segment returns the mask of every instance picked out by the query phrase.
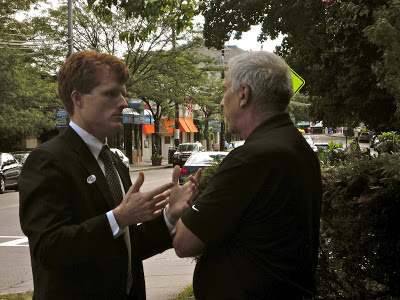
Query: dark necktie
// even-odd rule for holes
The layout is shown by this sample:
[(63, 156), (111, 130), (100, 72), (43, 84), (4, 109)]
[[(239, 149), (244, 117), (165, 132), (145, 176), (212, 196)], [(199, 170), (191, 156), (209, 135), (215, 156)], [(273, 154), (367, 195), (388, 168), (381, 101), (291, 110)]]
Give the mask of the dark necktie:
[(104, 145), (100, 152), (99, 157), (103, 162), (104, 163), (105, 171), (105, 176), (107, 180), (108, 184), (113, 196), (115, 206), (118, 206), (121, 202), (123, 197), (120, 183), (116, 168), (114, 166), (111, 156), (111, 152), (108, 146)]
[[(104, 163), (105, 171), (105, 176), (107, 180), (108, 184), (113, 196), (115, 206), (118, 206), (121, 202), (123, 198), (121, 187), (117, 171), (112, 161), (111, 152), (108, 146), (104, 145), (100, 152), (99, 157)], [(127, 283), (128, 292), (132, 286), (133, 280), (132, 274), (128, 267)]]

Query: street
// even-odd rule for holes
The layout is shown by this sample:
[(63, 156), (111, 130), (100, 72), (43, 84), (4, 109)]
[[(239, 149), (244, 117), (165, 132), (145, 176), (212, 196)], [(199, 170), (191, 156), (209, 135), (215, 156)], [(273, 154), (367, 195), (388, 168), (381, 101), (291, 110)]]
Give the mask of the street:
[[(4, 194), (0, 194), (0, 294), (12, 293), (29, 291), (33, 289), (32, 275), (31, 271), (29, 250), (27, 240), (20, 227), (18, 213), (19, 206), (18, 201), (18, 192), (11, 190), (7, 190)], [(144, 269), (146, 280), (146, 292), (149, 300), (170, 299), (191, 283), (194, 266), (191, 259), (182, 259), (177, 257), (173, 249), (170, 249), (161, 254), (155, 256), (144, 261)], [(172, 172), (172, 168), (144, 171), (145, 181), (141, 191), (147, 191), (171, 180)], [(138, 173), (132, 172), (130, 180), (135, 181)]]
[[(28, 242), (21, 230), (19, 223), (18, 211), (19, 207), (18, 200), (18, 192), (11, 190), (7, 190), (4, 194), (0, 194), (0, 294), (20, 292), (28, 291), (33, 289)], [(170, 249), (145, 261), (144, 265), (146, 280), (146, 288), (149, 300), (164, 299), (170, 299), (184, 288), (191, 284), (194, 265), (191, 259), (181, 259), (176, 256), (174, 250)], [(145, 177), (145, 183), (140, 191), (147, 191), (155, 187), (171, 180), (172, 168), (144, 171)], [(343, 143), (345, 148), (346, 140), (344, 136), (336, 135), (313, 134), (312, 137), (315, 143), (330, 142)], [(131, 177), (133, 183), (136, 179), (138, 173), (132, 172)], [(359, 143), (362, 149), (369, 147), (368, 143)]]

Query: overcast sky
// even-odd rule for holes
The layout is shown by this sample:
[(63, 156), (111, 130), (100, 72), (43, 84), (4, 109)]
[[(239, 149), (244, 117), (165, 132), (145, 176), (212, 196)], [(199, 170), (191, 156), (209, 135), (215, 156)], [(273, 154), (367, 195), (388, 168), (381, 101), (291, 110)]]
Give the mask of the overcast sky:
[(280, 45), (282, 40), (282, 39), (281, 35), (278, 39), (272, 41), (270, 40), (267, 41), (262, 44), (258, 42), (257, 41), (257, 37), (261, 31), (261, 25), (256, 25), (258, 26), (252, 26), (252, 27), (251, 31), (242, 34), (242, 39), (240, 40), (236, 40), (232, 38), (231, 38), (229, 42), (226, 43), (226, 45), (235, 45), (244, 50), (250, 51), (249, 50), (257, 51), (261, 50), (261, 46), (263, 46), (263, 50), (272, 52), (275, 50), (275, 46)]

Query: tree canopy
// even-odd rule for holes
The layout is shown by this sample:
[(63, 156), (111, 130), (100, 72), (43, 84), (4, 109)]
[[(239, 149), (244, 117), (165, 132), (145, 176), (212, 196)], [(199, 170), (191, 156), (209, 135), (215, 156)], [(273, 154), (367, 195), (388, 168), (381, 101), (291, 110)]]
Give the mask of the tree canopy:
[(370, 129), (379, 131), (400, 128), (398, 107), (400, 91), (395, 78), (400, 78), (400, 63), (398, 57), (398, 50), (400, 26), (398, 20), (400, 0), (349, 0), (345, 1), (327, 0), (323, 1), (307, 0), (294, 2), (277, 0), (266, 1), (262, 0), (247, 0), (243, 1), (227, 0), (211, 0), (202, 2), (200, 9), (205, 18), (204, 33), (206, 45), (220, 49), (233, 33), (238, 38), (253, 25), (262, 24), (259, 40), (274, 39), (281, 33), (285, 36), (281, 46), (276, 49), (278, 54), (282, 55), (291, 67), (303, 77), (307, 83), (302, 90), (310, 95), (312, 118), (324, 121), (325, 126), (356, 126), (363, 121)]

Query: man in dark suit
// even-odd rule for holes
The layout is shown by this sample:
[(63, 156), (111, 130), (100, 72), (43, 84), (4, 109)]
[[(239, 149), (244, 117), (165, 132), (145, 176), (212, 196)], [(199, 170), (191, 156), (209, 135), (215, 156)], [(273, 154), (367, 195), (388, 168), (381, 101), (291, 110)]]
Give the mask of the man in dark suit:
[[(137, 180), (132, 186), (128, 170), (120, 160), (105, 147), (107, 137), (121, 127), (123, 109), (127, 107), (125, 84), (129, 77), (129, 72), (123, 63), (114, 56), (92, 52), (78, 52), (69, 57), (58, 73), (59, 96), (71, 119), (71, 123), (62, 134), (36, 148), (30, 155), (23, 168), (19, 184), (20, 190), (20, 216), (21, 228), (29, 239), (34, 285), (34, 299), (146, 299), (142, 260), (171, 247), (175, 224), (195, 196), (198, 177), (181, 188), (178, 184), (179, 168), (174, 169), (172, 182), (156, 188), (148, 192), (139, 192), (144, 180), (143, 172), (139, 173)], [(107, 172), (113, 172), (115, 180), (112, 184)], [(108, 164), (103, 152), (111, 159)]]

